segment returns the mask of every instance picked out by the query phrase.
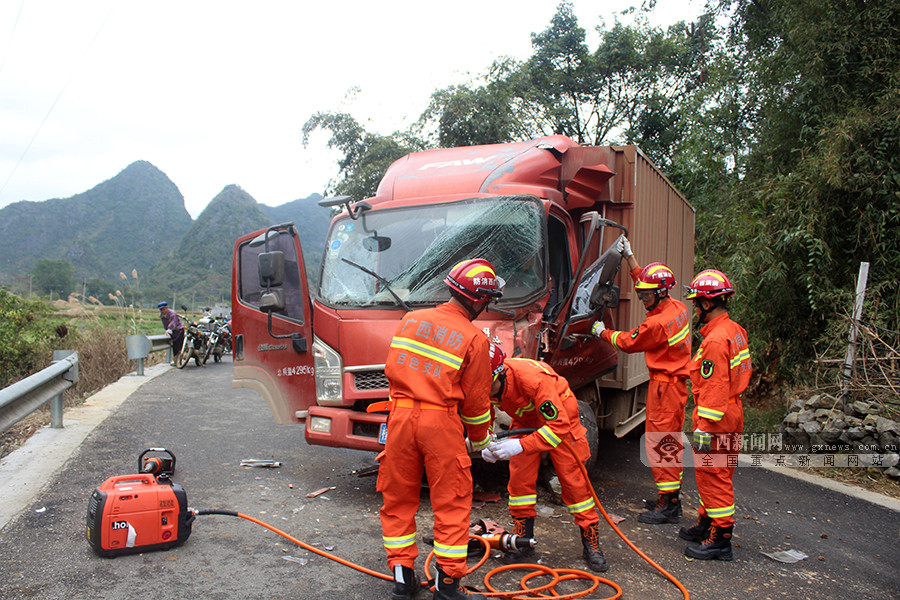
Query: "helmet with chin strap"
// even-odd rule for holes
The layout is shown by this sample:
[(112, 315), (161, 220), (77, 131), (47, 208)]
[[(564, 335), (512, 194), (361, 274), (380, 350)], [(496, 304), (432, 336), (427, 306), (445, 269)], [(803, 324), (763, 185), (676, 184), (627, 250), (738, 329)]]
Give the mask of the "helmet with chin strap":
[(719, 298), (726, 299), (734, 294), (734, 289), (729, 279), (723, 272), (713, 269), (708, 269), (698, 273), (687, 287), (687, 299), (702, 298), (709, 298), (707, 299)]
[(502, 289), (505, 283), (501, 278), (497, 277), (493, 265), (485, 259), (477, 258), (462, 261), (453, 267), (444, 281), (450, 288), (465, 297), (477, 303), (493, 299), (499, 299), (502, 295)]
[(664, 289), (672, 289), (676, 284), (675, 276), (672, 271), (664, 264), (660, 262), (653, 262), (644, 267), (635, 283), (635, 289), (639, 291), (645, 291)]

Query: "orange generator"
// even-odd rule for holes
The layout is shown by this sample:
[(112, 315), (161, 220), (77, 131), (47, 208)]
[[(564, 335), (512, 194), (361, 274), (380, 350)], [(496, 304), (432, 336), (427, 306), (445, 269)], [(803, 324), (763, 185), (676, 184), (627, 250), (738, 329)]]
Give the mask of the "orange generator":
[(167, 549), (182, 544), (188, 539), (195, 516), (187, 504), (186, 493), (182, 487), (166, 478), (157, 479), (151, 474), (141, 474), (114, 476), (108, 479), (91, 494), (87, 512), (87, 538), (95, 553), (104, 557), (113, 557), (124, 554)]

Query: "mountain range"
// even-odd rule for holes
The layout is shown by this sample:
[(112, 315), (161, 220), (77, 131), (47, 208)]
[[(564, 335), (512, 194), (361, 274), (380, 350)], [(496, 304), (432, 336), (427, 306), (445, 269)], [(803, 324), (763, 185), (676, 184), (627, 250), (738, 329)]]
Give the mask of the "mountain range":
[(20, 286), (40, 259), (67, 260), (74, 268), (76, 280), (83, 283), (86, 296), (106, 297), (111, 289), (118, 289), (127, 297), (138, 297), (142, 304), (155, 306), (156, 299), (191, 298), (202, 304), (230, 298), (231, 265), (234, 242), (240, 236), (272, 224), (293, 221), (299, 232), (309, 273), (316, 274), (331, 216), (330, 210), (316, 205), (323, 196), (315, 194), (274, 207), (262, 205), (237, 185), (227, 185), (206, 207), (194, 221), (184, 207), (184, 199), (177, 187), (160, 169), (145, 161), (135, 161), (112, 178), (70, 198), (19, 202), (0, 208), (0, 286), (13, 289)]

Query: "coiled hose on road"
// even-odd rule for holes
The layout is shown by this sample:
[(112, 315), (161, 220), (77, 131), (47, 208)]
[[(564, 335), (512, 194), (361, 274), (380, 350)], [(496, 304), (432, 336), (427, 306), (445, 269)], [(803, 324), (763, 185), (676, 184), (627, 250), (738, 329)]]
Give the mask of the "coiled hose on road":
[[(552, 598), (556, 600), (567, 600), (587, 597), (603, 584), (613, 589), (616, 593), (601, 600), (618, 600), (623, 594), (622, 588), (613, 581), (579, 569), (556, 569), (536, 564), (510, 564), (491, 569), (484, 578), (484, 586), (489, 592), (482, 592), (485, 596), (513, 600), (524, 600), (538, 598)], [(371, 576), (392, 582), (394, 576), (369, 569), (309, 545), (269, 524), (250, 516), (235, 511), (214, 509), (194, 510), (195, 515), (222, 515), (239, 517), (255, 523), (280, 535), (309, 551)], [(605, 511), (592, 485), (588, 485), (598, 511), (620, 538), (638, 555), (657, 570), (680, 590), (685, 600), (690, 600), (690, 595), (681, 582), (648, 556), (626, 537)], [(501, 573), (513, 570), (527, 570), (520, 580), (520, 590), (500, 591), (490, 581)], [(560, 582), (582, 580), (589, 582), (587, 589), (567, 594), (559, 594), (555, 589)], [(486, 551), (477, 563), (467, 571), (469, 575), (480, 568), (490, 556), (490, 546), (487, 540), (479, 536), (470, 536), (480, 541)], [(568, 441), (563, 440), (562, 444), (575, 458), (586, 481), (590, 481), (586, 468), (578, 458), (577, 453)], [(534, 429), (515, 429), (499, 433), (498, 438), (531, 433)], [(430, 566), (434, 556), (433, 550), (427, 557), (424, 566), (426, 580), (430, 580)], [(529, 587), (531, 580), (543, 576), (552, 578), (548, 583)], [(423, 581), (422, 586), (430, 585), (431, 581)], [(548, 591), (552, 596), (540, 595)]]

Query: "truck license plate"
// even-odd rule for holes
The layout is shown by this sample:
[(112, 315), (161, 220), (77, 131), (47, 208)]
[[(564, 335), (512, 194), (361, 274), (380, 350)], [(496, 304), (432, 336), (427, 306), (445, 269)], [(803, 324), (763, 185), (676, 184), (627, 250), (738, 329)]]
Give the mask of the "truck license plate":
[(386, 443), (387, 427), (386, 423), (381, 423), (380, 426), (378, 438), (379, 443), (384, 444)]

